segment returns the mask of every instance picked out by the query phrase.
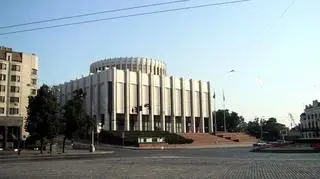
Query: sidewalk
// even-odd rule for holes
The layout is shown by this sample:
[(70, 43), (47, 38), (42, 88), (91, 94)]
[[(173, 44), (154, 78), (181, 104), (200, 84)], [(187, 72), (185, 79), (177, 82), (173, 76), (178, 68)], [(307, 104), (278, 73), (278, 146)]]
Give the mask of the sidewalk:
[(69, 150), (64, 153), (58, 153), (50, 154), (45, 152), (45, 150), (43, 154), (40, 154), (40, 151), (26, 150), (22, 150), (19, 156), (17, 152), (11, 151), (0, 151), (0, 162), (4, 162), (4, 161), (8, 162), (11, 161), (32, 160), (44, 160), (65, 159), (81, 159), (85, 158), (102, 157), (106, 155), (107, 154), (111, 154), (115, 152), (113, 151), (96, 151), (92, 153), (87, 150)]

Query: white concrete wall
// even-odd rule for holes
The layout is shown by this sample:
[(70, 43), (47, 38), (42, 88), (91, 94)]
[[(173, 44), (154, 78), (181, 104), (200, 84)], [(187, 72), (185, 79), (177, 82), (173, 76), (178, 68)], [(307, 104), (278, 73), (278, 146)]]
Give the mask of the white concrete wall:
[[(103, 113), (105, 116), (105, 124), (109, 124), (116, 114), (124, 114), (126, 117), (125, 121), (130, 118), (126, 113), (137, 115), (137, 113), (131, 110), (139, 105), (139, 97), (140, 99), (140, 105), (144, 107), (141, 113), (138, 112), (138, 115), (147, 115), (151, 116), (148, 126), (153, 124), (154, 116), (161, 116), (163, 111), (163, 115), (170, 117), (175, 121), (175, 116), (180, 117), (184, 121), (186, 117), (191, 117), (193, 121), (194, 117), (206, 118), (209, 118), (212, 123), (210, 105), (210, 88), (208, 82), (204, 82), (196, 80), (180, 79), (172, 77), (163, 76), (163, 87), (159, 75), (149, 75), (139, 72), (134, 72), (128, 71), (127, 76), (123, 70), (118, 70), (114, 68), (97, 73), (60, 85), (61, 93), (61, 100), (61, 104), (65, 104), (66, 100), (71, 98), (72, 91), (81, 88), (85, 89), (86, 93), (87, 93), (85, 110), (90, 115), (96, 115), (98, 120)], [(109, 100), (108, 91), (108, 82), (112, 82), (115, 84), (112, 98), (114, 98), (113, 105), (114, 107), (112, 116), (109, 116), (108, 111), (108, 103), (113, 101)], [(171, 131), (175, 132), (175, 122), (169, 126)], [(146, 104), (152, 104), (151, 108), (152, 112), (150, 112), (144, 105)], [(126, 129), (129, 129), (128, 120), (126, 122)], [(163, 95), (163, 110), (161, 103), (162, 98), (161, 95)], [(186, 130), (182, 128), (178, 130), (180, 131)], [(116, 126), (111, 128), (116, 130)], [(127, 80), (130, 84), (126, 85)], [(153, 126), (148, 128), (152, 130)], [(160, 92), (163, 88), (164, 92)], [(128, 89), (128, 93), (124, 92)], [(126, 103), (128, 103), (128, 107), (126, 107)], [(141, 120), (140, 116), (137, 120)], [(140, 125), (139, 122), (135, 125)], [(136, 129), (141, 129), (137, 126)], [(138, 78), (140, 75), (140, 81)]]

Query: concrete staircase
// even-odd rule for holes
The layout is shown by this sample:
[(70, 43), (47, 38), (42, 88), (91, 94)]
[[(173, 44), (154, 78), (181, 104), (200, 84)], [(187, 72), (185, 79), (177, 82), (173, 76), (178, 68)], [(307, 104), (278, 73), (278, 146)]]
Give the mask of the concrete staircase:
[[(220, 137), (206, 133), (180, 133), (179, 135), (183, 136), (184, 137), (189, 139), (193, 139), (193, 143), (187, 145), (199, 146), (212, 145), (221, 145), (232, 144), (236, 144), (237, 142)], [(185, 143), (184, 145), (186, 145)]]
[(220, 132), (215, 135), (221, 138), (227, 139), (227, 140), (236, 142), (241, 143), (255, 143), (259, 140), (257, 139), (256, 138), (256, 137), (248, 135), (248, 134), (240, 132), (241, 133), (226, 133)]

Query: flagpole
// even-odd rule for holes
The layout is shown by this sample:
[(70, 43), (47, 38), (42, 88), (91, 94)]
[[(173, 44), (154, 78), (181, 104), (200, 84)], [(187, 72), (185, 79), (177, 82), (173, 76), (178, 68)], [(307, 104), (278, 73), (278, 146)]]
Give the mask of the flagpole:
[(223, 112), (224, 118), (224, 131), (226, 134), (226, 121), (225, 110), (226, 112), (225, 105), (225, 100), (224, 89), (223, 92), (223, 102), (224, 114)]
[(214, 132), (215, 136), (217, 132), (217, 128), (216, 113), (216, 99), (214, 98), (216, 98), (215, 94), (215, 90), (214, 89), (214, 94), (213, 98), (214, 102)]

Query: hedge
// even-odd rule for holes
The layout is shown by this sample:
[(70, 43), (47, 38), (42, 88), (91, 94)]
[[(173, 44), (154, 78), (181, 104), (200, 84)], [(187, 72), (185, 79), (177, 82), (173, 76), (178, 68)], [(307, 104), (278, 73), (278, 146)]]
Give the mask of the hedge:
[[(145, 137), (163, 137), (168, 144), (186, 144), (191, 143), (194, 141), (191, 139), (184, 138), (184, 137), (174, 133), (170, 133), (165, 131), (127, 131), (123, 133), (125, 133), (124, 144), (126, 146), (137, 146), (138, 144), (138, 138)], [(101, 131), (99, 138), (99, 142), (117, 145), (122, 145), (123, 140), (122, 137), (122, 131), (111, 131), (113, 132), (107, 131)]]

